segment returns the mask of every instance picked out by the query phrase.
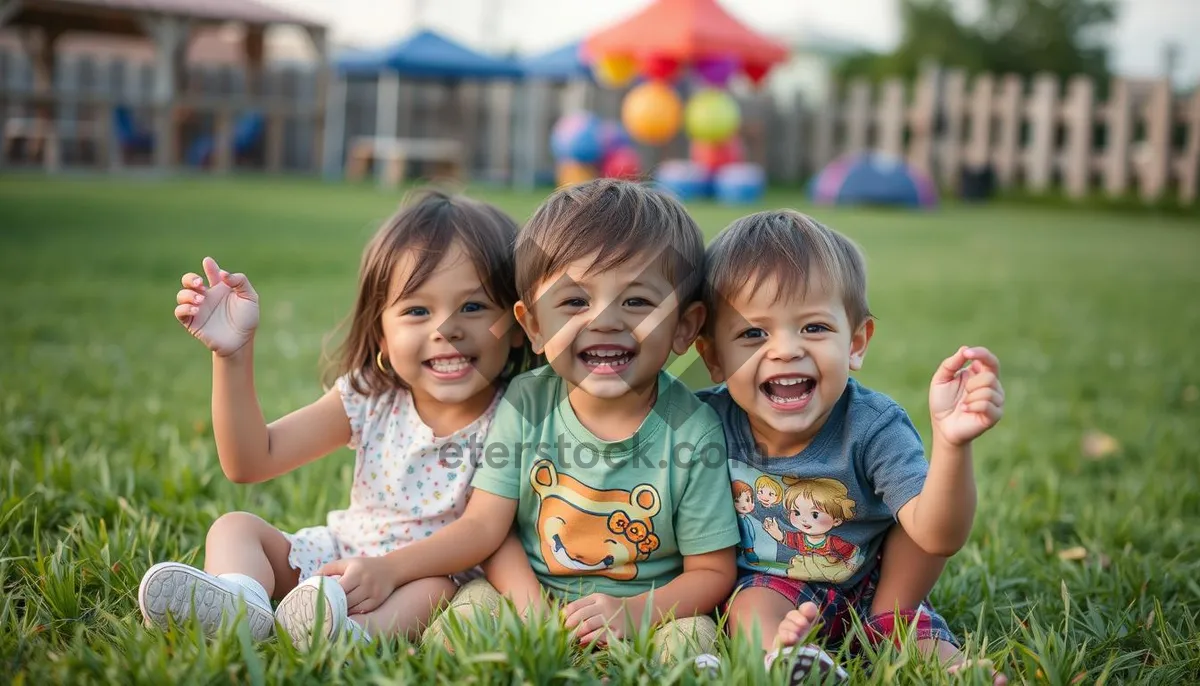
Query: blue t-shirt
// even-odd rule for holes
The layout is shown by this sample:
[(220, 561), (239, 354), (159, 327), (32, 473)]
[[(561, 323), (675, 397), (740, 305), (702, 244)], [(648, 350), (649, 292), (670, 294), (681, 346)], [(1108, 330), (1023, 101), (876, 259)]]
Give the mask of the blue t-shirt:
[(907, 414), (895, 401), (850, 379), (834, 409), (811, 443), (796, 456), (761, 457), (756, 447), (747, 414), (734, 402), (724, 385), (698, 392), (699, 397), (716, 410), (722, 421), (729, 453), (728, 464), (742, 542), (738, 547), (738, 565), (743, 572), (756, 572), (852, 587), (873, 569), (881, 545), (900, 508), (921, 492), (928, 469), (923, 444)]

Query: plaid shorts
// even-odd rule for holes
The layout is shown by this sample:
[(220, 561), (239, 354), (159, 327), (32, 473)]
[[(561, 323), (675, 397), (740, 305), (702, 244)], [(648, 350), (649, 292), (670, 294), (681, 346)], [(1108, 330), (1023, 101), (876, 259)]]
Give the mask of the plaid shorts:
[(781, 594), (793, 605), (797, 607), (806, 602), (812, 602), (820, 608), (820, 625), (819, 636), (836, 646), (842, 642), (853, 629), (851, 610), (866, 620), (862, 622), (870, 643), (876, 644), (889, 637), (899, 642), (897, 629), (902, 627), (915, 633), (917, 640), (933, 639), (947, 642), (957, 647), (961, 646), (942, 617), (925, 600), (917, 609), (883, 613), (869, 617), (880, 572), (880, 564), (875, 564), (871, 572), (853, 587), (843, 588), (828, 583), (810, 582), (770, 574), (750, 572), (739, 577), (734, 594), (745, 588), (755, 587), (768, 588)]

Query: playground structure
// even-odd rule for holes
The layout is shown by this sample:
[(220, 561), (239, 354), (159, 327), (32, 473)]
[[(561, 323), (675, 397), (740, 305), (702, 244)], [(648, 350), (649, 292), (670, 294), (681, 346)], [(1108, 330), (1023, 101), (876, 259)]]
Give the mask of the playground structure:
[[(520, 61), (502, 60), (505, 76), (437, 78), (402, 72), (353, 73), (328, 57), (323, 28), (271, 9), (238, 21), (236, 12), (258, 12), (252, 3), (212, 0), (201, 7), (231, 9), (222, 19), (245, 27), (244, 64), (187, 76), (185, 89), (178, 75), (182, 40), (171, 42), (172, 30), (192, 36), (219, 21), (178, 0), (41, 0), (35, 13), (32, 0), (0, 2), (0, 34), (14, 30), (24, 37), (20, 52), (0, 40), (0, 120), (21, 146), (37, 140), (47, 149), (85, 139), (94, 143), (101, 169), (121, 169), (128, 160), (150, 162), (160, 173), (175, 169), (192, 157), (216, 173), (232, 169), (239, 149), (260, 158), (263, 171), (323, 172), (329, 179), (364, 174), (373, 167), (380, 181), (389, 184), (407, 176), (415, 157), (429, 157), (421, 175), (449, 174), (477, 181), (530, 189), (556, 183), (551, 131), (564, 114), (585, 111), (602, 120), (620, 121), (626, 95), (639, 84), (604, 86), (581, 49), (588, 38)], [(1047, 74), (1027, 81), (1012, 75), (978, 74), (930, 66), (914, 80), (856, 81), (840, 85), (821, 103), (750, 86), (738, 77), (725, 90), (738, 104), (740, 161), (759, 166), (772, 184), (798, 188), (830, 163), (852, 153), (879, 152), (901, 160), (933, 179), (942, 191), (951, 195), (983, 169), (998, 189), (1081, 198), (1093, 195), (1195, 204), (1200, 185), (1200, 90), (1175, 91), (1166, 80), (1114, 79), (1104, 87), (1083, 76), (1063, 81)], [(150, 38), (156, 49), (153, 63), (123, 63), (124, 81), (113, 78), (117, 63), (83, 54), (54, 61), (56, 37), (82, 27)], [(313, 63), (253, 68), (265, 26), (298, 25), (311, 37), (318, 59)], [(643, 174), (657, 172), (667, 160), (695, 160), (690, 139), (680, 132), (661, 145), (633, 142)], [(175, 8), (148, 19), (116, 19), (117, 9), (159, 3)], [(62, 155), (41, 153), (38, 163), (51, 172), (64, 166)], [(384, 138), (431, 142), (412, 145), (373, 145), (381, 131)], [(172, 138), (190, 123), (201, 132), (186, 143)], [(87, 19), (64, 20), (58, 14), (85, 9)], [(128, 107), (129, 118), (106, 114), (119, 104)], [(173, 46), (176, 58), (164, 60), (159, 46)], [(48, 29), (55, 20), (66, 26), (56, 34)], [(207, 135), (213, 144), (207, 152), (198, 142)], [(257, 80), (264, 95), (248, 94)]]
[[(8, 161), (18, 143), (35, 151), (46, 171), (55, 171), (62, 165), (62, 145), (89, 143), (100, 165), (117, 170), (136, 160), (148, 161), (159, 172), (177, 168), (181, 161), (222, 171), (231, 169), (238, 158), (256, 157), (262, 169), (279, 172), (283, 167), (286, 120), (306, 120), (314, 131), (321, 131), (327, 56), (325, 27), (308, 19), (247, 0), (5, 0), (0, 5), (0, 26), (16, 34), (32, 72), (32, 87), (13, 87), (7, 77), (0, 91), (0, 108), (6, 115), (4, 148), (0, 163)], [(100, 91), (62, 88), (58, 64), (60, 39), (79, 34), (148, 40), (153, 49), (150, 90), (137, 98), (115, 89)], [(308, 102), (288, 101), (266, 87), (264, 68), (264, 38), (268, 27), (293, 26), (306, 32), (316, 57), (312, 80), (315, 92)], [(242, 35), (241, 90), (219, 95), (204, 93), (188, 68), (188, 48), (198, 35), (232, 26)], [(312, 141), (311, 169), (318, 168), (320, 141)], [(75, 115), (70, 120), (59, 115), (69, 111)]]

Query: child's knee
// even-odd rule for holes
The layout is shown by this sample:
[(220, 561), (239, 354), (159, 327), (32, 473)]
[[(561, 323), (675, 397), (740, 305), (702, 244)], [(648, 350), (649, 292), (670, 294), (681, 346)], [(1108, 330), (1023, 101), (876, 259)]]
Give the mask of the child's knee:
[(716, 648), (718, 630), (715, 622), (710, 616), (692, 616), (678, 619), (664, 623), (655, 630), (654, 640), (661, 662), (668, 663), (682, 659), (693, 658), (700, 654), (713, 653)]
[(260, 533), (263, 526), (270, 527), (265, 521), (255, 515), (245, 512), (229, 512), (218, 517), (209, 528), (206, 538), (206, 545), (211, 545), (215, 542), (242, 539), (249, 537), (255, 537)]
[(424, 631), (421, 640), (423, 644), (431, 645), (438, 640), (447, 650), (451, 649), (450, 633), (453, 625), (462, 626), (469, 625), (479, 611), (495, 616), (498, 614), (503, 597), (486, 579), (475, 579), (465, 584), (450, 596), (446, 608), (434, 616)]

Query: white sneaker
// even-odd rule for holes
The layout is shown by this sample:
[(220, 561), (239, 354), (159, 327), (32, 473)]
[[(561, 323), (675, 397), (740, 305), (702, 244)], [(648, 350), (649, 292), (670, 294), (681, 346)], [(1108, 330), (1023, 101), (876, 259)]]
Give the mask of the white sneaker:
[(701, 672), (707, 672), (710, 676), (715, 677), (719, 674), (721, 666), (720, 660), (717, 656), (706, 653), (697, 656), (694, 661), (694, 665), (697, 670)]
[(164, 629), (168, 626), (168, 614), (178, 623), (186, 621), (194, 614), (207, 637), (215, 634), (225, 622), (235, 619), (244, 601), (246, 617), (252, 638), (258, 642), (269, 638), (274, 630), (274, 617), (266, 590), (252, 578), (238, 574), (215, 576), (184, 564), (167, 562), (154, 565), (143, 576), (138, 593), (139, 604), (145, 623)]
[[(344, 635), (354, 641), (368, 643), (370, 639), (365, 629), (348, 617), (347, 602), (345, 593), (336, 579), (328, 577), (313, 576), (298, 584), (279, 604), (276, 610), (275, 617), (298, 649), (307, 650), (312, 642), (312, 636), (318, 633), (330, 641), (335, 640)], [(323, 617), (321, 627), (316, 625), (318, 607), (324, 602)]]
[(778, 651), (773, 651), (766, 656), (765, 663), (768, 671), (777, 659), (794, 659), (789, 668), (787, 684), (794, 685), (806, 683), (810, 675), (814, 672), (819, 673), (819, 683), (826, 683), (831, 674), (835, 676), (834, 683), (841, 683), (849, 680), (849, 675), (844, 669), (837, 665), (829, 655), (815, 645), (786, 647)]

